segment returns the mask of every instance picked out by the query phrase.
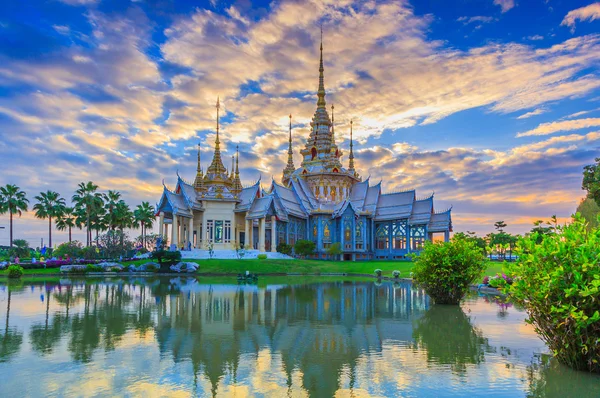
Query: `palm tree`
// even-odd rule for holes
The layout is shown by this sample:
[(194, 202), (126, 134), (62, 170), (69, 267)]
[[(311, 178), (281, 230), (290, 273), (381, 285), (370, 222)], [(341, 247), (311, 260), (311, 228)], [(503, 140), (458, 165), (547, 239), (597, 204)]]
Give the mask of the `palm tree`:
[(13, 243), (13, 215), (16, 214), (20, 217), (23, 211), (27, 211), (29, 202), (24, 191), (21, 191), (19, 187), (8, 183), (5, 187), (0, 187), (0, 214), (9, 213), (10, 245), (12, 249)]
[(141, 224), (142, 246), (145, 247), (145, 241), (146, 231), (149, 226), (151, 229), (155, 220), (155, 212), (154, 207), (147, 202), (142, 202), (142, 204), (138, 205), (134, 211), (134, 226), (136, 227)]
[(106, 220), (110, 230), (113, 231), (115, 228), (117, 223), (115, 215), (114, 210), (117, 204), (121, 198), (121, 194), (117, 191), (109, 190), (107, 194), (104, 194), (105, 207), (107, 212), (106, 216), (107, 220)]
[(87, 246), (91, 246), (91, 220), (94, 213), (103, 206), (102, 194), (97, 192), (98, 186), (89, 181), (88, 183), (82, 182), (79, 184), (75, 194), (72, 198), (72, 200), (75, 204), (75, 208), (85, 213), (85, 224), (87, 232), (86, 241)]
[(134, 223), (134, 219), (133, 214), (128, 205), (125, 201), (121, 200), (116, 204), (114, 211), (115, 215), (116, 225), (119, 229), (121, 233), (121, 245), (123, 245), (123, 239), (124, 241), (123, 233), (124, 229), (132, 227)]
[(66, 206), (65, 199), (61, 197), (59, 193), (48, 190), (46, 193), (42, 192), (34, 198), (39, 202), (33, 206), (33, 210), (35, 210), (35, 217), (42, 219), (48, 218), (49, 222), (49, 247), (52, 248), (52, 218), (58, 219), (62, 214)]
[(69, 243), (73, 242), (72, 241), (72, 228), (76, 226), (76, 215), (74, 209), (71, 207), (65, 207), (62, 214), (56, 220), (56, 226), (58, 230), (63, 231), (68, 229), (69, 237)]

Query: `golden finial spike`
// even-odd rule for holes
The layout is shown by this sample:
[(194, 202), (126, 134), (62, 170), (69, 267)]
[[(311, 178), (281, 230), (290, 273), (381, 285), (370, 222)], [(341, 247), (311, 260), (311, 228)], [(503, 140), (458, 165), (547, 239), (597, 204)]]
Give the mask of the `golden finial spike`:
[(220, 101), (219, 96), (218, 96), (216, 105), (217, 113), (217, 123), (216, 134), (217, 132), (216, 143), (218, 146), (219, 142), (219, 119)]
[(324, 79), (323, 52), (323, 41), (322, 24), (321, 26), (321, 36), (320, 55), (319, 78), (318, 99), (317, 103), (318, 107), (325, 107), (326, 105), (325, 98)]

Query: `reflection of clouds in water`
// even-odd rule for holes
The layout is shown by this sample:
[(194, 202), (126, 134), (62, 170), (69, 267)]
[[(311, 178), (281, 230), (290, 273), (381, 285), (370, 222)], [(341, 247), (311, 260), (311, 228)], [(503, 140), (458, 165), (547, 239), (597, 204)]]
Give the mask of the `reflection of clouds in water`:
[[(305, 396), (311, 395), (362, 396), (437, 395), (441, 391), (448, 395), (476, 394), (483, 388), (521, 396), (527, 389), (527, 368), (532, 360), (532, 341), (539, 342), (536, 335), (522, 333), (524, 314), (511, 307), (506, 318), (498, 319), (496, 305), (474, 298), (466, 301), (462, 308), (430, 306), (424, 293), (405, 282), (396, 287), (387, 281), (378, 287), (371, 282), (328, 283), (266, 286), (209, 285), (190, 279), (173, 281), (97, 284), (52, 290), (50, 306), (39, 300), (40, 289), (14, 289), (12, 297), (18, 308), (29, 308), (26, 312), (11, 311), (10, 326), (23, 334), (23, 341), (8, 366), (0, 364), (0, 369), (6, 377), (5, 391), (22, 392), (22, 378), (32, 380), (28, 387), (30, 395), (125, 394), (151, 396)], [(7, 292), (0, 289), (0, 306), (6, 314)]]

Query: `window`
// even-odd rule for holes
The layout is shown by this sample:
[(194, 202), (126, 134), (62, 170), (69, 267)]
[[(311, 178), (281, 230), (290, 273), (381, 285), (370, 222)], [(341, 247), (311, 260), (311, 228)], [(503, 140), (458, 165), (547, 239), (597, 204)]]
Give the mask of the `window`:
[(376, 240), (375, 245), (377, 250), (387, 250), (389, 247), (389, 223), (381, 224), (376, 226)]
[(398, 220), (393, 222), (392, 226), (393, 244), (393, 248), (397, 250), (401, 250), (406, 249), (406, 220), (401, 220), (403, 221)]
[(362, 242), (363, 240), (363, 224), (364, 224), (362, 219), (360, 219), (356, 221), (355, 226), (355, 238), (357, 242)]
[(208, 242), (217, 243), (231, 243), (231, 220), (207, 220), (206, 229), (206, 238)]
[(412, 250), (421, 250), (423, 246), (425, 239), (425, 226), (421, 225), (422, 226), (412, 226), (410, 230), (411, 251)]

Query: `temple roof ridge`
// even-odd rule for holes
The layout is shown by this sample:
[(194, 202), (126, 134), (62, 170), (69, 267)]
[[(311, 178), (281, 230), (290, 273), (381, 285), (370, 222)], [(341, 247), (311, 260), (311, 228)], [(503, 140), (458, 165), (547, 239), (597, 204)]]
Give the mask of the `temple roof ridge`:
[(441, 211), (435, 211), (434, 214), (439, 214), (450, 213), (453, 207), (453, 205), (448, 206), (450, 207), (445, 208), (445, 210)]
[(404, 193), (415, 192), (416, 194), (416, 189), (412, 188), (406, 188), (408, 189), (393, 190), (388, 192), (382, 193), (380, 194), (383, 195), (391, 195)]
[(432, 200), (434, 196), (434, 192), (427, 196), (417, 197), (416, 197), (415, 201), (420, 202), (431, 200)]

